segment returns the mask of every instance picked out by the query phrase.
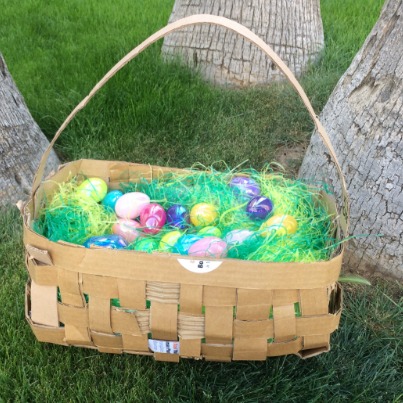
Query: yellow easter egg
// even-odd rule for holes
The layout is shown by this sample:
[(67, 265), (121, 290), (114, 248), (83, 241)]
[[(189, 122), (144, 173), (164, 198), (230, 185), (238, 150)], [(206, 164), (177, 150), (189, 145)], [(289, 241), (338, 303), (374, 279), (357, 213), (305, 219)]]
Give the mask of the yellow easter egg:
[(193, 225), (203, 227), (212, 225), (218, 217), (218, 212), (215, 206), (211, 204), (205, 203), (200, 203), (193, 206), (190, 212), (190, 220)]
[(298, 227), (298, 224), (294, 217), (287, 215), (274, 215), (262, 224), (260, 228), (260, 236), (265, 237), (272, 234), (274, 230), (276, 234), (280, 236), (292, 234), (296, 232)]
[(173, 248), (177, 241), (183, 234), (179, 231), (171, 231), (167, 233), (161, 238), (159, 245), (159, 251), (166, 252), (171, 252)]
[(106, 196), (108, 188), (106, 183), (103, 179), (94, 177), (95, 178), (89, 178), (83, 181), (77, 188), (77, 194), (81, 197), (86, 197), (94, 199), (97, 202), (99, 202)]

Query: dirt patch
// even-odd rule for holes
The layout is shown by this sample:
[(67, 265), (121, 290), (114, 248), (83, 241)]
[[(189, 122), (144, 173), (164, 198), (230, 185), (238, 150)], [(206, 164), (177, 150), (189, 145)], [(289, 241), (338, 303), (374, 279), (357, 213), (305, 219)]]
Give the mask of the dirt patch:
[(296, 145), (294, 146), (282, 146), (277, 149), (275, 155), (275, 161), (282, 165), (285, 168), (286, 172), (296, 177), (298, 175), (298, 171), (300, 167), (306, 151), (307, 146), (303, 145)]

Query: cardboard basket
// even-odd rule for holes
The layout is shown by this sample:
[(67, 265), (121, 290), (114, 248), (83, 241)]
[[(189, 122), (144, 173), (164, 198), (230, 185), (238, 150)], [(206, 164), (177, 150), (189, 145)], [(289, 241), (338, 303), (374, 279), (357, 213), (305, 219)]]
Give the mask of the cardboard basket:
[[(348, 232), (348, 199), (344, 179), (328, 136), (316, 116), (302, 88), (290, 71), (267, 44), (246, 28), (226, 18), (206, 15), (198, 15), (182, 19), (160, 30), (133, 50), (114, 66), (67, 118), (44, 153), (33, 184), (31, 199), (22, 207), (27, 268), (31, 277), (26, 287), (26, 317), (38, 341), (97, 349), (101, 352), (152, 355), (158, 360), (178, 362), (181, 357), (220, 361), (243, 360), (264, 360), (268, 357), (290, 354), (296, 354), (304, 358), (328, 351), (330, 335), (338, 326), (341, 313), (342, 295), (338, 281), (343, 255), (343, 245), (330, 260), (311, 263), (268, 263), (229, 259), (199, 259), (173, 254), (104, 249), (90, 249), (64, 242), (53, 242), (33, 231), (32, 224), (39, 212), (44, 197), (52, 196), (59, 184), (79, 174), (101, 177), (107, 182), (110, 189), (117, 189), (122, 182), (136, 181), (141, 177), (150, 180), (168, 172), (182, 170), (115, 161), (80, 160), (65, 164), (47, 180), (42, 181), (44, 169), (51, 148), (65, 127), (111, 77), (145, 48), (168, 33), (192, 24), (209, 23), (220, 25), (235, 31), (254, 44), (270, 57), (295, 88), (308, 110), (340, 174), (343, 198), (343, 212), (338, 216), (335, 202), (330, 196), (323, 194), (323, 200), (328, 210), (338, 217), (337, 235), (341, 240)], [(113, 298), (119, 298), (122, 308), (110, 305)], [(63, 302), (58, 302), (58, 290)]]

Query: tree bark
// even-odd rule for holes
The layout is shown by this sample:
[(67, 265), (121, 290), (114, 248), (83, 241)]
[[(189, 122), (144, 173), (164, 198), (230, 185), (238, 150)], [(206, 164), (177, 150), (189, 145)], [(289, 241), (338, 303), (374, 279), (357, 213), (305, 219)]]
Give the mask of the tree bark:
[[(32, 117), (8, 70), (2, 55), (0, 53), (0, 206), (26, 199), (30, 192), (35, 172), (39, 164), (40, 158), (48, 145), (48, 141)], [(56, 168), (59, 164), (59, 160), (53, 151), (47, 164), (47, 172)]]
[[(324, 45), (323, 27), (320, 12), (320, 0), (273, 0), (269, 1), (259, 0), (176, 0), (169, 22), (172, 22), (189, 15), (198, 14), (212, 14), (226, 17), (236, 21), (250, 29), (271, 46), (297, 76), (301, 75), (310, 63), (316, 60)], [(265, 83), (284, 78), (271, 61), (259, 50), (237, 35), (221, 27), (209, 25), (198, 25), (178, 31), (166, 37), (161, 51), (166, 59), (173, 59), (178, 56), (190, 67), (199, 69), (203, 77), (215, 84), (239, 87)]]
[[(330, 136), (346, 176), (351, 202), (351, 233), (357, 237), (348, 243), (347, 268), (383, 273), (402, 279), (403, 275), (403, 80), (403, 0), (390, 0), (385, 4), (380, 18), (345, 74), (340, 80), (321, 114), (321, 120)], [(338, 188), (335, 172), (315, 132), (300, 170), (300, 176), (307, 177), (328, 178)]]

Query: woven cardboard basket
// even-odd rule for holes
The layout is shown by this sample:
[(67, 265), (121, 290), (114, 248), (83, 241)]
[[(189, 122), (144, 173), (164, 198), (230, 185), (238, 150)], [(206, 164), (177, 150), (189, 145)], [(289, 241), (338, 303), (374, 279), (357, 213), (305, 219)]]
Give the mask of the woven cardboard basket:
[[(33, 184), (31, 197), (22, 208), (27, 266), (30, 276), (26, 289), (26, 318), (39, 341), (71, 346), (94, 348), (101, 352), (152, 355), (158, 360), (178, 362), (181, 357), (220, 361), (243, 360), (264, 360), (268, 357), (290, 354), (309, 357), (329, 350), (330, 334), (338, 327), (341, 311), (341, 290), (337, 282), (343, 257), (342, 245), (331, 260), (312, 263), (267, 263), (230, 259), (196, 260), (192, 257), (160, 253), (147, 254), (142, 252), (105, 249), (89, 249), (64, 242), (52, 242), (32, 230), (32, 223), (37, 216), (45, 196), (50, 197), (57, 189), (58, 184), (80, 174), (103, 178), (111, 189), (118, 188), (121, 183), (146, 178), (150, 180), (175, 169), (113, 161), (80, 160), (65, 164), (47, 180), (42, 181), (45, 164), (52, 146), (66, 126), (112, 76), (144, 49), (170, 32), (192, 24), (211, 23), (229, 28), (253, 43), (272, 59), (300, 95), (340, 174), (343, 197), (343, 212), (338, 216), (334, 199), (324, 194), (323, 201), (328, 209), (338, 217), (337, 236), (341, 239), (348, 234), (348, 199), (343, 176), (328, 137), (316, 116), (302, 88), (290, 71), (267, 44), (246, 28), (225, 18), (206, 15), (197, 15), (177, 21), (157, 32), (133, 50), (113, 67), (66, 119), (44, 154)], [(119, 298), (122, 309), (110, 305), (112, 298)], [(299, 304), (300, 315), (295, 315), (295, 304)], [(58, 302), (58, 288), (63, 302)], [(89, 295), (88, 303), (83, 295)]]

